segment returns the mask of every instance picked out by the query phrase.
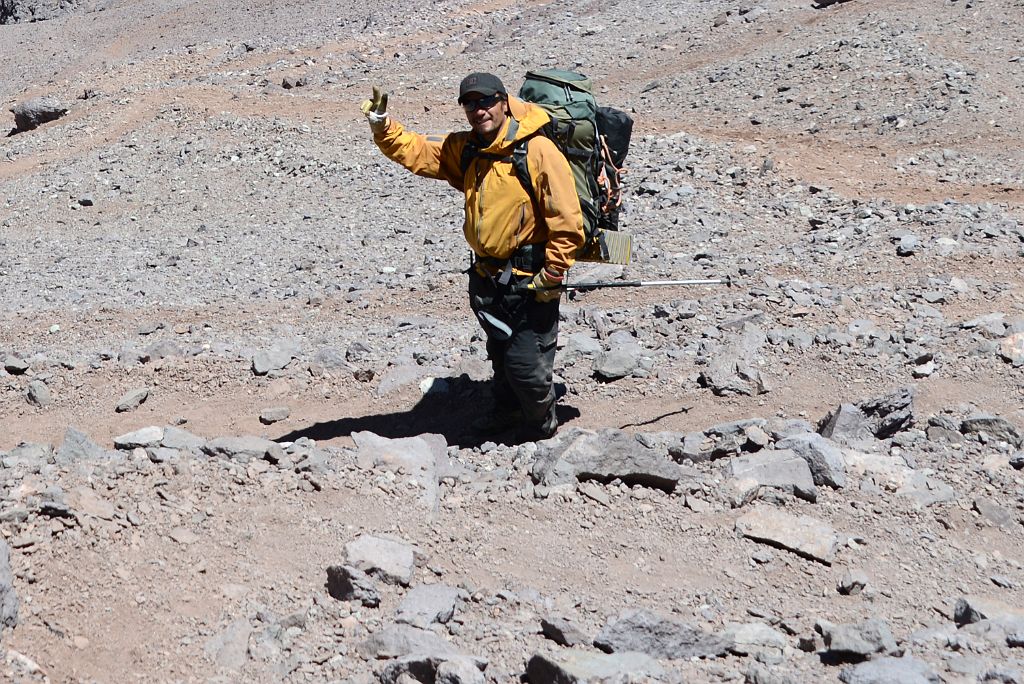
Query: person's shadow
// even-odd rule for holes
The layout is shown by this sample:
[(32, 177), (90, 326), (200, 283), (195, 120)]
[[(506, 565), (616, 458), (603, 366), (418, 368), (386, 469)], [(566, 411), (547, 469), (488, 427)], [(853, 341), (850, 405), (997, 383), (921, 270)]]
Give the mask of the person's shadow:
[[(292, 442), (303, 437), (318, 441), (324, 441), (349, 436), (354, 432), (367, 431), (389, 439), (412, 437), (427, 433), (441, 434), (449, 445), (464, 448), (476, 447), (488, 441), (510, 445), (518, 443), (515, 428), (499, 433), (481, 434), (473, 429), (473, 422), (487, 414), (491, 406), (489, 381), (472, 380), (465, 373), (457, 377), (443, 378), (441, 383), (448, 391), (429, 391), (408, 411), (353, 417), (345, 417), (314, 424), (278, 437), (276, 442)], [(564, 398), (556, 408), (560, 424), (564, 424), (580, 416), (579, 409), (564, 404)]]

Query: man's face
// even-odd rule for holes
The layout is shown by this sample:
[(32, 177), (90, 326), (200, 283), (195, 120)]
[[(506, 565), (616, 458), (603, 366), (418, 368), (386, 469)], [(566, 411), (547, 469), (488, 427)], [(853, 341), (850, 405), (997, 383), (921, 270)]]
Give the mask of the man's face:
[(506, 119), (506, 102), (500, 94), (487, 96), (471, 92), (462, 97), (463, 107), (468, 121), (472, 129), (477, 135), (486, 140), (493, 140)]

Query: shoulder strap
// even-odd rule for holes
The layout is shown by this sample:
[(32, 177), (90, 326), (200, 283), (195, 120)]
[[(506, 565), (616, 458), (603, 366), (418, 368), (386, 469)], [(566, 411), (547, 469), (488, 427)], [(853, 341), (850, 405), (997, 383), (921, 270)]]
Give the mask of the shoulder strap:
[(460, 168), (464, 178), (474, 158), (483, 158), (504, 161), (511, 161), (515, 173), (529, 196), (536, 212), (539, 207), (538, 200), (533, 186), (527, 158), (529, 141), (533, 137), (532, 135), (517, 142), (510, 156), (506, 156), (483, 153), (470, 137), (464, 145), (460, 158)]
[(479, 153), (479, 149), (472, 139), (468, 138), (462, 150), (460, 158), (460, 167), (463, 178), (464, 178), (472, 161)]
[[(529, 136), (516, 144), (513, 150), (512, 157), (513, 168), (521, 183), (529, 196), (536, 215), (540, 208), (533, 185), (527, 159), (529, 142), (533, 136)], [(539, 214), (537, 220), (542, 220)]]

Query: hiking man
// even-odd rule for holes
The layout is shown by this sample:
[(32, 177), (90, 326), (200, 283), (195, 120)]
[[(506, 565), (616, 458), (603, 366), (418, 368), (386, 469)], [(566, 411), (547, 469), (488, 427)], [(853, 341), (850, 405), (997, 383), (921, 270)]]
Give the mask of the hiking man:
[[(474, 255), (468, 286), (471, 307), (486, 333), (486, 347), (494, 373), (492, 388), (494, 403), (492, 414), (473, 424), (482, 432), (497, 433), (516, 426), (523, 441), (552, 437), (558, 425), (555, 409), (556, 395), (552, 380), (559, 314), (560, 285), (584, 240), (583, 219), (571, 169), (565, 157), (547, 137), (534, 134), (550, 120), (542, 108), (509, 95), (499, 78), (489, 73), (472, 73), (461, 82), (458, 96), (471, 130), (430, 137), (409, 131), (386, 113), (387, 96), (374, 86), (372, 99), (361, 104), (378, 147), (389, 158), (418, 175), (446, 181), (465, 195), (464, 235)], [(513, 169), (512, 154), (518, 140), (530, 138), (526, 151), (535, 203)]]

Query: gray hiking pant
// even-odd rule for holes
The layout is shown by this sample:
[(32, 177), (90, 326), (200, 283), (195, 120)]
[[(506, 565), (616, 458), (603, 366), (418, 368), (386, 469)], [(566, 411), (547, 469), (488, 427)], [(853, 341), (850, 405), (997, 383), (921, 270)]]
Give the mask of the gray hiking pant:
[[(508, 286), (503, 286), (471, 270), (469, 277), (470, 303), (487, 336), (486, 348), (493, 368), (492, 393), (498, 411), (520, 408), (524, 418), (524, 427), (542, 429), (556, 426), (555, 407), (556, 395), (553, 386), (553, 369), (559, 320), (559, 300), (545, 303), (537, 302), (532, 292), (521, 291), (531, 281), (530, 277), (513, 278)], [(481, 310), (499, 319), (511, 329), (511, 337), (480, 317)]]

